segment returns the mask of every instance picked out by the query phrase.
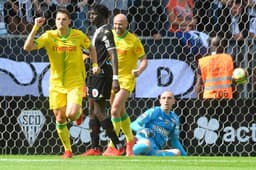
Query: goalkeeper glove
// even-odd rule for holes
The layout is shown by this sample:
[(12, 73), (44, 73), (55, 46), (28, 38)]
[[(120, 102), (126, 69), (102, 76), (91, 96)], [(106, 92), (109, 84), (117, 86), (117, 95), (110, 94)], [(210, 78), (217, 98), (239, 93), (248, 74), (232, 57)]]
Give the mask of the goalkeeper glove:
[(146, 138), (151, 137), (155, 136), (154, 135), (154, 133), (151, 129), (147, 128), (143, 128), (145, 129), (140, 129), (142, 130), (138, 131), (138, 134), (143, 134)]

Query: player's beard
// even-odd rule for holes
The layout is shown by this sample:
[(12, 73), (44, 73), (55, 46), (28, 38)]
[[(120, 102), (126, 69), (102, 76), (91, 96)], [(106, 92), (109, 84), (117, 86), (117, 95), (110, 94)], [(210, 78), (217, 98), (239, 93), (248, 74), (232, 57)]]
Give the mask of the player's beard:
[(118, 28), (119, 29), (115, 29), (115, 31), (118, 36), (122, 36), (125, 32), (125, 30)]

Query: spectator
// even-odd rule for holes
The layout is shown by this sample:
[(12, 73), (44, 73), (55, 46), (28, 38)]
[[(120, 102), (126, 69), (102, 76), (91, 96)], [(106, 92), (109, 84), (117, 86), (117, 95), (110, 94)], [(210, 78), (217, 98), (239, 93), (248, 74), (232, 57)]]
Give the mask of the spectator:
[(77, 29), (79, 29), (85, 32), (86, 31), (85, 18), (85, 14), (87, 7), (86, 5), (88, 4), (87, 2), (88, 0), (44, 0), (43, 4), (42, 2), (41, 4), (41, 8), (44, 9), (43, 12), (43, 16), (47, 18), (47, 26), (46, 24), (44, 30), (53, 29), (55, 26), (55, 17), (57, 9), (61, 7), (63, 8), (63, 7), (67, 9), (70, 12), (72, 21), (72, 26)]
[(213, 30), (215, 29), (215, 25), (217, 22), (218, 18), (217, 18), (219, 10), (218, 9), (222, 7), (222, 3), (218, 0), (208, 1), (210, 0), (195, 0), (194, 3), (195, 3), (195, 7), (193, 11), (194, 15), (197, 21), (196, 26), (196, 30), (198, 30), (200, 32), (204, 32), (208, 34), (213, 37), (213, 36), (217, 35), (215, 33), (220, 30)]
[(250, 38), (248, 42), (249, 48), (248, 58), (249, 64), (248, 62), (248, 67), (251, 68), (251, 75), (253, 75), (251, 79), (253, 81), (249, 81), (249, 83), (252, 83), (253, 91), (253, 92), (252, 96), (256, 96), (256, 59), (255, 61), (256, 57), (256, 0), (249, 0), (247, 1), (248, 5), (247, 12), (249, 16), (250, 20), (249, 32), (249, 36)]
[(4, 1), (0, 1), (0, 35), (5, 34), (7, 33), (5, 21), (4, 23)]
[(256, 37), (256, 0), (249, 0), (248, 3), (249, 7), (248, 8), (248, 13), (250, 20), (250, 24), (249, 33), (250, 37), (255, 39)]
[[(187, 154), (179, 140), (179, 135), (180, 131), (179, 129), (180, 123), (179, 118), (176, 113), (172, 109), (175, 102), (174, 94), (170, 91), (166, 91), (161, 94), (159, 99), (160, 105), (147, 110), (141, 115), (133, 122), (131, 123), (131, 127), (136, 133), (137, 141), (133, 148), (134, 155), (138, 155), (161, 156), (176, 156), (180, 155), (183, 156), (187, 156)], [(164, 149), (167, 140), (169, 141), (173, 149)]]
[(204, 99), (211, 98), (229, 98), (227, 99), (233, 98), (232, 75), (234, 67), (234, 65), (233, 60), (231, 55), (224, 53), (224, 49), (221, 43), (222, 42), (220, 38), (219, 37), (215, 37), (211, 39), (210, 47), (211, 53), (212, 54), (199, 59), (199, 73), (197, 82), (196, 86), (196, 90), (199, 97), (203, 97)]
[(248, 36), (249, 26), (249, 17), (245, 10), (244, 5), (242, 0), (232, 0), (234, 1), (223, 2), (222, 1), (223, 5), (219, 12), (218, 21), (216, 24), (217, 27), (216, 30), (220, 30), (216, 33), (219, 37), (223, 37), (224, 39), (223, 38), (224, 43), (222, 43), (226, 48), (226, 52), (232, 55), (236, 66), (241, 66), (242, 63), (244, 58), (244, 53), (243, 55), (245, 48), (245, 40)]
[(33, 19), (41, 14), (41, 10), (40, 8), (37, 0), (28, 0), (24, 1), (20, 0), (7, 0), (4, 5), (4, 10), (5, 22), (7, 27), (8, 33), (15, 34), (28, 34), (32, 28), (33, 26)]
[(111, 12), (112, 17), (113, 16), (119, 13), (121, 13), (126, 14), (128, 9), (128, 0), (95, 0), (95, 3), (102, 4), (106, 6)]
[(88, 0), (76, 0), (75, 4), (73, 4), (77, 6), (77, 9), (75, 10), (74, 19), (74, 24), (73, 24), (75, 28), (82, 30), (84, 32), (86, 32), (87, 27), (88, 29), (89, 23), (89, 22), (86, 17), (86, 13), (90, 12), (89, 11), (89, 7)]
[(128, 11), (128, 21), (130, 24), (130, 30), (134, 33), (139, 36), (143, 36), (152, 37), (158, 41), (161, 37), (161, 33), (164, 29), (164, 24), (166, 20), (163, 8), (160, 0), (135, 0), (131, 1), (131, 6), (129, 6)]
[[(186, 30), (184, 31), (180, 31), (173, 33), (177, 39), (178, 41), (178, 45), (176, 45), (177, 54), (179, 54), (179, 57), (184, 56), (186, 61), (193, 69), (197, 69), (198, 67), (198, 59), (208, 54), (208, 46), (209, 36), (207, 33), (198, 31), (195, 28), (195, 22), (190, 22), (192, 23), (189, 23)], [(180, 52), (178, 51), (179, 47), (181, 49)]]
[(185, 31), (189, 23), (191, 23), (193, 20), (193, 14), (194, 4), (193, 0), (169, 0), (169, 1), (166, 7), (167, 8), (169, 25), (169, 32), (176, 32), (180, 31), (181, 32)]

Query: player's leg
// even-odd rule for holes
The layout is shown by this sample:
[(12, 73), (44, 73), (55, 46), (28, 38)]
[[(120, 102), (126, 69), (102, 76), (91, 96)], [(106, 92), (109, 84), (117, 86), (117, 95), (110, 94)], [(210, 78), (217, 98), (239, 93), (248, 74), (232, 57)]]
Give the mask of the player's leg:
[[(113, 128), (114, 128), (110, 118), (109, 117), (106, 111), (106, 100), (110, 98), (112, 86), (112, 67), (109, 65), (105, 65), (104, 74), (103, 73), (100, 75), (96, 76), (92, 76), (92, 78), (88, 80), (92, 83), (90, 83), (90, 88), (91, 86), (93, 90), (89, 90), (89, 95), (95, 100), (94, 105), (94, 113), (97, 117), (102, 127), (105, 131), (107, 136), (111, 139), (115, 147), (112, 148), (108, 147), (108, 149), (102, 154), (105, 156), (118, 156), (123, 154), (124, 152), (124, 148), (121, 142), (115, 132)], [(107, 151), (110, 151), (111, 149), (112, 153)], [(89, 83), (88, 86), (89, 88)]]
[(56, 129), (59, 137), (64, 147), (65, 153), (64, 151), (63, 158), (68, 158), (72, 157), (72, 152), (70, 140), (69, 130), (68, 130), (66, 118), (65, 113), (65, 108), (60, 108), (62, 109), (54, 109), (54, 113), (56, 118)]
[(65, 110), (66, 112), (67, 95), (65, 94), (59, 93), (53, 90), (50, 90), (49, 97), (50, 109), (53, 109), (56, 121), (56, 129), (59, 137), (64, 147), (65, 152), (64, 153), (62, 156), (64, 157), (62, 158), (71, 158), (72, 156), (72, 151), (70, 141), (69, 131), (67, 127), (67, 120)]
[(93, 99), (89, 99), (88, 101), (89, 105), (89, 125), (91, 141), (91, 148), (81, 155), (86, 156), (102, 155), (101, 154), (99, 143), (100, 125), (100, 123), (96, 116), (94, 114), (94, 101)]
[(105, 131), (107, 136), (110, 138), (114, 145), (114, 148), (108, 149), (112, 151), (112, 154), (106, 150), (103, 154), (105, 156), (118, 156), (123, 154), (124, 153), (124, 149), (122, 144), (115, 132), (114, 129), (113, 125), (110, 118), (108, 118), (108, 117), (105, 110), (106, 110), (106, 103), (105, 99), (100, 99), (96, 101), (94, 107), (94, 111), (97, 117), (100, 121), (100, 123), (102, 127)]
[[(74, 124), (78, 126), (82, 124), (84, 120), (84, 116), (85, 118), (83, 111), (83, 106), (81, 106), (80, 110), (80, 114), (79, 118), (74, 121)], [(82, 99), (86, 98), (87, 94), (87, 88), (85, 84), (82, 89)]]
[(80, 88), (75, 88), (68, 92), (67, 97), (67, 101), (66, 116), (69, 120), (74, 121), (80, 118), (80, 117), (82, 113), (81, 111), (82, 109), (83, 90), (83, 87), (78, 87)]
[(179, 156), (180, 155), (180, 151), (177, 149), (169, 149), (165, 150), (159, 150), (152, 155), (156, 156)]
[[(120, 115), (118, 115), (112, 116), (112, 114), (111, 115), (111, 119), (113, 126), (115, 132), (118, 137), (120, 132), (121, 126), (121, 120)], [(115, 99), (115, 93), (112, 89), (110, 98), (111, 112), (112, 112), (112, 108), (113, 108), (112, 106)], [(114, 145), (112, 141), (110, 140), (109, 144), (107, 145), (110, 147), (114, 147)]]
[(132, 150), (133, 146), (135, 143), (135, 139), (133, 135), (132, 131), (130, 127), (131, 122), (128, 114), (126, 111), (125, 107), (125, 103), (128, 98), (130, 94), (128, 90), (122, 89), (116, 94), (116, 95), (115, 99), (113, 103), (111, 111), (112, 117), (117, 113), (118, 111), (121, 119), (121, 123), (120, 121), (121, 128), (126, 138), (126, 154), (127, 156), (131, 156), (133, 155)]
[(148, 155), (148, 154), (150, 151), (151, 145), (150, 140), (143, 137), (137, 136), (137, 138), (138, 138), (136, 143), (133, 147), (133, 154), (136, 155)]
[(72, 152), (70, 138), (69, 131), (67, 125), (67, 119), (70, 120), (75, 120), (80, 116), (80, 112), (82, 100), (82, 88), (76, 88), (65, 94), (58, 94), (58, 97), (55, 97), (55, 100), (56, 106), (60, 106), (64, 105), (66, 106), (59, 108), (61, 109), (54, 109), (54, 111), (56, 119), (57, 125), (56, 123), (57, 132), (63, 144), (65, 149), (65, 154), (64, 152), (63, 158), (68, 158), (72, 157)]

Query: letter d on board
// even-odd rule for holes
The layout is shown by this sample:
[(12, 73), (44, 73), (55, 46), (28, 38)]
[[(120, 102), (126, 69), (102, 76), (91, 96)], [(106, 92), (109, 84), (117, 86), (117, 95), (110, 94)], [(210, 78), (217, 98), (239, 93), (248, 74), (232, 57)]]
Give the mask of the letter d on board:
[(157, 85), (160, 87), (164, 87), (168, 86), (172, 83), (173, 79), (173, 75), (171, 71), (168, 67), (158, 67), (157, 70)]

